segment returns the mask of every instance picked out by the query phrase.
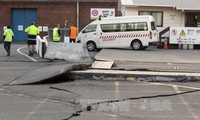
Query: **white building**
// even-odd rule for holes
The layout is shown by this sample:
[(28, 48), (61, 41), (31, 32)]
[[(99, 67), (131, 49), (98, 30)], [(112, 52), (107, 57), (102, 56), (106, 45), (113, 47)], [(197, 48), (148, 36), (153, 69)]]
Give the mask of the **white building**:
[[(177, 48), (178, 43), (179, 44), (193, 44), (192, 47), (194, 44), (194, 48), (196, 48), (200, 49), (200, 39), (199, 35), (200, 31), (200, 0), (119, 0), (118, 4), (118, 8), (121, 12), (122, 16), (145, 15), (152, 15), (156, 21), (156, 23), (159, 33), (158, 39), (159, 41), (159, 46), (162, 46), (166, 37), (169, 40), (170, 48)], [(197, 27), (195, 28), (196, 33), (194, 32), (190, 32), (190, 30), (187, 30), (191, 33), (195, 33), (195, 35), (186, 35), (185, 37), (185, 32), (183, 36), (181, 33), (185, 31), (181, 28), (182, 30), (180, 33), (176, 32), (174, 36), (176, 37), (172, 38), (170, 33), (174, 32), (173, 31), (179, 31), (175, 29), (172, 27), (178, 28), (176, 27)]]
[(156, 20), (158, 29), (160, 30), (167, 27), (200, 27), (200, 0), (119, 0), (119, 9), (121, 12), (122, 16), (139, 15), (152, 15), (155, 19)]

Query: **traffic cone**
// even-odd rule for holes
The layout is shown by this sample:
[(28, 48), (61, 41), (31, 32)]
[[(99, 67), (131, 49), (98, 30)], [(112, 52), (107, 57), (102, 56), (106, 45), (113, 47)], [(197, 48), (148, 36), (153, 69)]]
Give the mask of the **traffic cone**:
[(164, 43), (164, 49), (168, 49), (168, 42), (167, 38), (165, 38)]

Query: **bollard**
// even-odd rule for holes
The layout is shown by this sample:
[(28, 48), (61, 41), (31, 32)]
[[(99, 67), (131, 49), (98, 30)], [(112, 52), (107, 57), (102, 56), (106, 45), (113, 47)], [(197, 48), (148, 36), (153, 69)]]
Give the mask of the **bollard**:
[(164, 43), (164, 49), (168, 49), (168, 42), (167, 38), (165, 38)]
[(178, 49), (182, 49), (182, 45), (180, 41), (178, 44)]

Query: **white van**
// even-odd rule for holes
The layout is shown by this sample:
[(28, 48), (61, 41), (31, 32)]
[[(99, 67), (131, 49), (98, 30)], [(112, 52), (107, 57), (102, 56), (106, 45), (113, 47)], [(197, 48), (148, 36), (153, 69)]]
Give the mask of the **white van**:
[(93, 51), (99, 48), (126, 48), (131, 47), (135, 50), (138, 50), (147, 48), (150, 42), (156, 42), (157, 40), (157, 31), (154, 18), (151, 16), (120, 16), (122, 17), (117, 17), (103, 18), (100, 20), (96, 20), (87, 25), (78, 35), (77, 37), (77, 41), (88, 44), (87, 45), (88, 51)]

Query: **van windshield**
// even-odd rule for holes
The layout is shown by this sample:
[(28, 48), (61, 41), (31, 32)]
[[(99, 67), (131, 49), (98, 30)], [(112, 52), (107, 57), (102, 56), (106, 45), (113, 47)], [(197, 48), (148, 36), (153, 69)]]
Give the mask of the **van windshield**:
[(152, 30), (156, 30), (156, 26), (155, 22), (151, 22), (151, 28)]
[(97, 25), (95, 24), (91, 25), (90, 25), (85, 28), (82, 33), (95, 32), (97, 27)]

